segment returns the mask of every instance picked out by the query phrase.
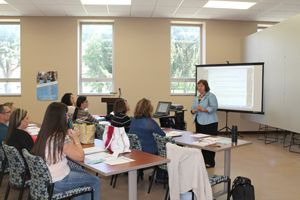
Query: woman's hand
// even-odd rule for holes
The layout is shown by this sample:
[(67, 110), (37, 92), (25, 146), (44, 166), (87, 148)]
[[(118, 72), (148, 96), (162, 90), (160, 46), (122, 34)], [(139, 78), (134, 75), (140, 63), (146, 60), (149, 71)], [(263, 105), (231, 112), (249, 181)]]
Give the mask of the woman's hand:
[(198, 111), (203, 112), (207, 112), (207, 109), (206, 109), (199, 105), (197, 108)]

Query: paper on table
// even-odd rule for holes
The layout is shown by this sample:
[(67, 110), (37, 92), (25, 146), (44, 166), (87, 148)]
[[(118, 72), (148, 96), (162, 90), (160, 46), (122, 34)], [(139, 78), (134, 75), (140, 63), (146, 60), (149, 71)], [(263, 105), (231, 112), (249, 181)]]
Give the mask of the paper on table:
[(209, 137), (209, 135), (200, 133), (196, 133), (198, 134), (193, 134), (190, 136), (197, 138), (202, 138)]
[(103, 161), (113, 156), (107, 152), (101, 152), (99, 153), (95, 153), (86, 155), (85, 158), (84, 162), (87, 164), (93, 164), (98, 162), (96, 161)]
[(197, 145), (198, 146), (202, 146), (202, 147), (210, 145), (215, 144), (217, 143), (217, 139), (215, 138), (210, 137), (206, 138), (201, 139), (203, 140), (193, 142), (193, 144)]
[(116, 157), (113, 155), (106, 152), (100, 152), (102, 153), (98, 153), (90, 154), (85, 156), (85, 161), (83, 161), (87, 164), (96, 164), (102, 162), (107, 163), (105, 164), (113, 165), (122, 164), (134, 161), (134, 160), (123, 156), (117, 157)]
[(87, 148), (84, 148), (83, 150), (85, 155), (97, 153), (105, 151), (105, 149), (101, 147), (91, 147)]
[(184, 134), (180, 131), (168, 131), (167, 133), (166, 131), (166, 136), (169, 137), (183, 136), (181, 135)]
[(120, 157), (114, 158), (105, 160), (104, 163), (111, 165), (115, 165), (122, 164), (134, 161), (135, 160), (122, 156)]

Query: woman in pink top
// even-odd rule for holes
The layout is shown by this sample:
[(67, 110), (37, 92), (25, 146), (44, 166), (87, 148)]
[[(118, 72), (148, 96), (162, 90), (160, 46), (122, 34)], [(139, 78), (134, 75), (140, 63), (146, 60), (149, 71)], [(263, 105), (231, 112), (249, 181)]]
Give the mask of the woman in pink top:
[[(54, 193), (61, 192), (83, 186), (89, 186), (94, 188), (94, 199), (99, 200), (100, 198), (99, 192), (100, 186), (99, 178), (83, 171), (71, 170), (67, 163), (67, 157), (75, 161), (84, 161), (84, 153), (79, 140), (79, 133), (73, 130), (67, 128), (67, 123), (68, 117), (67, 112), (68, 110), (66, 105), (62, 103), (53, 102), (47, 108), (37, 140), (33, 148), (33, 154), (40, 156), (46, 161), (48, 167), (54, 183)], [(77, 200), (90, 199), (90, 194), (86, 194), (73, 198)]]

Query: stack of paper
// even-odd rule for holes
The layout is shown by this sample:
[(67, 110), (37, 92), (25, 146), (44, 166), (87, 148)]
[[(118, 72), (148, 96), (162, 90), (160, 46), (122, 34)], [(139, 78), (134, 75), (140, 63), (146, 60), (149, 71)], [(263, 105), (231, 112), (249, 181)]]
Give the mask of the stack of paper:
[(134, 161), (135, 160), (122, 156), (120, 156), (118, 157), (112, 154), (110, 154), (107, 152), (100, 152), (102, 153), (98, 153), (90, 154), (85, 156), (85, 161), (83, 161), (87, 164), (91, 164), (92, 165), (97, 164), (103, 162), (110, 165), (115, 165), (122, 164)]
[(166, 137), (173, 137), (182, 136), (183, 133), (180, 131), (169, 131), (167, 132), (166, 133)]
[(203, 139), (199, 141), (194, 141), (196, 142), (192, 143), (198, 146), (201, 146), (202, 147), (210, 145), (215, 144), (217, 143), (217, 139), (212, 137), (207, 137), (209, 138), (203, 138)]
[(105, 149), (101, 147), (89, 147), (91, 148), (86, 148), (82, 149), (84, 150), (84, 153), (85, 155), (97, 153), (105, 151)]
[(196, 133), (198, 134), (192, 134), (191, 136), (195, 138), (202, 138), (209, 137), (209, 135), (200, 133)]

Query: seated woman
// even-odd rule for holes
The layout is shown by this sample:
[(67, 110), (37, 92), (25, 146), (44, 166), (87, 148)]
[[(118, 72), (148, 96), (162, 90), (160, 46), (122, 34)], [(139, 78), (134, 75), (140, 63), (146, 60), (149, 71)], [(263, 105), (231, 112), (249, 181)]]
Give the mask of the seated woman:
[(71, 117), (72, 119), (75, 110), (76, 108), (76, 99), (75, 95), (74, 95), (71, 93), (65, 93), (61, 99), (61, 103), (63, 103), (67, 105), (68, 109), (68, 113), (69, 117)]
[[(67, 106), (61, 103), (53, 102), (48, 106), (39, 132), (38, 137), (33, 149), (33, 154), (42, 157), (46, 162), (50, 172), (54, 186), (54, 194), (78, 187), (87, 186), (93, 187), (94, 191), (94, 199), (99, 199), (100, 183), (98, 177), (92, 175), (86, 172), (70, 169), (67, 163), (67, 157), (75, 161), (84, 161), (84, 153), (79, 140), (79, 132), (67, 128)], [(90, 194), (84, 194), (73, 199), (90, 199)]]
[(143, 98), (137, 103), (134, 114), (134, 117), (131, 122), (129, 133), (132, 133), (137, 134), (141, 142), (142, 148), (143, 151), (154, 154), (157, 154), (157, 148), (156, 143), (154, 139), (153, 134), (154, 133), (164, 136), (165, 136), (165, 134), (157, 123), (151, 118), (153, 110), (153, 106), (151, 104), (150, 100)]
[(34, 144), (34, 142), (32, 138), (29, 133), (24, 130), (28, 127), (29, 122), (29, 118), (26, 110), (25, 110), (18, 108), (13, 111), (10, 117), (9, 121), (8, 132), (6, 137), (4, 141), (7, 145), (14, 146), (20, 153), (24, 147), (26, 149), (30, 152)]
[(87, 110), (88, 106), (88, 101), (86, 96), (80, 96), (77, 98), (76, 105), (77, 106), (76, 108), (73, 115), (73, 121), (75, 122), (77, 120), (81, 120), (85, 122), (96, 123), (98, 123), (98, 120), (93, 117)]
[(126, 114), (129, 110), (129, 108), (127, 104), (127, 101), (123, 99), (118, 99), (114, 104), (113, 110), (114, 114), (112, 115), (111, 116), (111, 125), (115, 127), (124, 127), (126, 132), (130, 131), (129, 130), (130, 125), (131, 121), (131, 118), (126, 115), (128, 114)]

